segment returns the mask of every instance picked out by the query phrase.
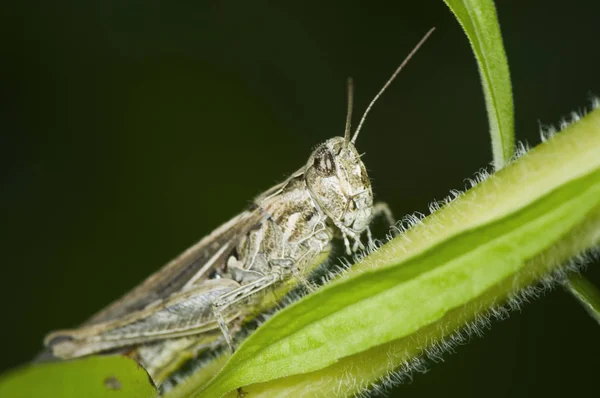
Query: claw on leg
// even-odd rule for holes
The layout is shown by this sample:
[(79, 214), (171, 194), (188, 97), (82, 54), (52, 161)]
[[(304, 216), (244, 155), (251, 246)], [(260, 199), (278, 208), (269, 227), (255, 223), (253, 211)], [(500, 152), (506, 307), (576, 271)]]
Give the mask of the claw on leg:
[(355, 241), (353, 247), (353, 252), (356, 252), (359, 248), (364, 250), (365, 248), (361, 241), (360, 240), (360, 236), (356, 236), (355, 238), (354, 236)]
[(367, 227), (367, 237), (368, 241), (367, 244), (369, 251), (374, 250), (378, 247), (377, 246), (374, 240), (373, 240), (371, 231), (369, 227)]
[(350, 244), (347, 236), (346, 233), (342, 233), (343, 235), (344, 244), (346, 249), (346, 254), (348, 255), (352, 254), (351, 247), (350, 249)]

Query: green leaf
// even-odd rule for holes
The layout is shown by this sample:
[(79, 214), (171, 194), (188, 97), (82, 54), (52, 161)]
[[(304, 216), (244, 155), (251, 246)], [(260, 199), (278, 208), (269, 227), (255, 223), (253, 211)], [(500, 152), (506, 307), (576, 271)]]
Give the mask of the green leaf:
[(489, 122), (493, 156), (495, 169), (499, 170), (508, 162), (514, 152), (514, 117), (512, 93), (510, 75), (494, 4), (493, 0), (444, 0), (463, 28), (471, 44), (480, 72)]
[(586, 310), (591, 317), (600, 323), (600, 292), (594, 285), (581, 275), (577, 274), (569, 277), (565, 284), (565, 286), (570, 293), (575, 297)]
[(241, 386), (256, 395), (285, 396), (345, 395), (356, 392), (402, 363), (422, 354), (426, 348), (506, 299), (511, 295), (556, 269), (568, 259), (600, 243), (600, 146), (600, 111), (596, 110), (549, 141), (539, 146), (415, 226), (405, 234), (394, 239), (355, 265), (340, 279), (278, 313), (247, 339), (206, 389), (197, 392), (204, 397), (220, 396)]
[(22, 398), (47, 397), (76, 398), (113, 397), (142, 398), (157, 397), (157, 392), (152, 385), (146, 372), (132, 360), (121, 356), (96, 356), (78, 360), (63, 362), (32, 364), (0, 376), (0, 397)]

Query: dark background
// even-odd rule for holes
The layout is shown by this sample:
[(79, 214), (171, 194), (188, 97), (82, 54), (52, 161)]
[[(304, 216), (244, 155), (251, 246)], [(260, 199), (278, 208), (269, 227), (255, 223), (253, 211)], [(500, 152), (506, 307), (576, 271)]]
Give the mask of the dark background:
[[(248, 200), (303, 165), (313, 147), (331, 136), (344, 134), (346, 76), (356, 78), (355, 120), (396, 66), (432, 25), (438, 29), (375, 107), (358, 141), (379, 199), (388, 201), (397, 216), (427, 208), (427, 202), (444, 197), (451, 188), (464, 188), (464, 179), (491, 161), (485, 109), (476, 65), (464, 33), (442, 1), (281, 2), (251, 1), (62, 1), (5, 3), (0, 9), (0, 170), (2, 312), (0, 370), (22, 364), (40, 350), (44, 334), (52, 329), (74, 326), (124, 292), (189, 245), (246, 206)], [(483, 339), (476, 339), (409, 384), (398, 387), (393, 394), (405, 396), (428, 396), (438, 393), (468, 397), (576, 394), (596, 388), (600, 354), (599, 326), (563, 290), (555, 290), (492, 328)], [(586, 106), (591, 93), (600, 94), (597, 41), (599, 6), (595, 0), (565, 1), (497, 1), (497, 5), (513, 80), (518, 138), (538, 144), (538, 122), (555, 123), (569, 112)], [(593, 264), (586, 274), (600, 286), (599, 264)]]

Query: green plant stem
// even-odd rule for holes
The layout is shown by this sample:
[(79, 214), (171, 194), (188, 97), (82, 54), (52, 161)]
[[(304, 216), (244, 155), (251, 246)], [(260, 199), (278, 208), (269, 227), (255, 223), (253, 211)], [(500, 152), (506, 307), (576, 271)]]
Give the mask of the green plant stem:
[(240, 387), (253, 393), (264, 392), (265, 396), (345, 396), (359, 391), (388, 372), (420, 357), (434, 344), (447, 344), (451, 334), (459, 329), (473, 326), (474, 319), (487, 316), (490, 310), (560, 267), (570, 258), (600, 243), (600, 125), (600, 111), (596, 110), (517, 160), (356, 264), (341, 278), (279, 312), (247, 339), (207, 388), (199, 385), (195, 396), (219, 396)]
[(584, 307), (588, 314), (600, 324), (600, 291), (596, 288), (597, 287), (580, 274), (573, 274), (575, 275), (570, 275), (565, 284), (566, 290), (574, 296), (580, 303)]
[[(479, 68), (489, 121), (494, 165), (497, 171), (508, 163), (513, 155), (515, 138), (514, 129), (514, 111), (512, 97), (512, 91), (508, 66), (493, 0), (444, 0), (463, 28), (471, 44)], [(576, 277), (568, 276), (578, 279), (570, 284), (568, 290), (584, 307), (594, 318), (598, 320), (598, 313), (594, 311), (595, 305), (587, 302), (588, 292), (591, 282), (584, 283), (584, 277), (580, 275)]]

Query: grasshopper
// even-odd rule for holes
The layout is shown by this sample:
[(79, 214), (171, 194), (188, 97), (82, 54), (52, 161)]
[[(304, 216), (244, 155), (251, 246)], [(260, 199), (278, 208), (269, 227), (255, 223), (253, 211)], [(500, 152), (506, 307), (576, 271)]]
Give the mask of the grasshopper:
[(155, 382), (160, 383), (175, 369), (185, 355), (224, 341), (232, 352), (236, 349), (230, 325), (235, 327), (259, 305), (258, 294), (293, 281), (313, 289), (306, 277), (316, 264), (328, 256), (333, 238), (341, 238), (348, 255), (364, 248), (360, 238), (365, 232), (370, 245), (372, 240), (369, 224), (377, 215), (384, 215), (392, 225), (394, 220), (386, 204), (374, 204), (370, 179), (354, 144), (373, 105), (431, 33), (432, 28), (410, 53), (369, 104), (353, 134), (351, 128), (353, 101), (352, 79), (348, 79), (348, 109), (344, 136), (329, 139), (314, 149), (306, 164), (284, 181), (255, 198), (251, 207), (224, 224), (149, 277), (136, 288), (97, 314), (77, 329), (56, 331), (46, 336), (45, 343), (55, 358), (68, 359), (99, 353), (123, 353), (134, 357), (149, 373)]

